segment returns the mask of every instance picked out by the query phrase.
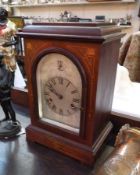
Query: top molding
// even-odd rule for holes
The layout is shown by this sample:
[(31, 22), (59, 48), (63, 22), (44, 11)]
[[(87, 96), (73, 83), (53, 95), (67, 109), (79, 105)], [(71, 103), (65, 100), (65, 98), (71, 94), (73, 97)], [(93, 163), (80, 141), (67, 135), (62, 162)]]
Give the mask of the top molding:
[(105, 23), (100, 26), (100, 24), (98, 23), (94, 23), (86, 24), (86, 26), (82, 26), (84, 25), (80, 23), (77, 24), (79, 25), (75, 25), (72, 23), (71, 25), (67, 25), (67, 23), (64, 23), (62, 26), (62, 23), (58, 23), (57, 25), (50, 25), (52, 24), (44, 25), (28, 25), (23, 28), (21, 32), (18, 33), (19, 36), (27, 38), (30, 37), (38, 37), (43, 39), (46, 38), (55, 38), (59, 39), (78, 40), (91, 41), (102, 42), (111, 40), (115, 38), (120, 38), (124, 35), (121, 32), (121, 31), (120, 27), (109, 25)]
[(58, 3), (60, 2), (56, 3), (44, 3), (40, 4), (42, 3), (33, 4), (29, 4), (15, 5), (8, 5), (9, 7), (20, 8), (24, 8), (37, 7), (52, 6), (66, 6), (81, 5), (93, 5), (108, 4), (123, 4), (130, 3), (134, 3), (137, 1), (133, 0), (116, 0), (112, 1), (103, 1), (89, 2), (85, 1), (77, 2), (62, 2)]

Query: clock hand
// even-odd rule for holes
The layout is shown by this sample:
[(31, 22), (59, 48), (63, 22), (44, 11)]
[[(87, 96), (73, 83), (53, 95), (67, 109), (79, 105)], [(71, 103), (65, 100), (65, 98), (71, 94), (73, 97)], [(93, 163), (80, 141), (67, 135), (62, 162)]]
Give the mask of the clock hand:
[(56, 95), (59, 99), (62, 99), (63, 97), (61, 94), (57, 93), (55, 89), (51, 88), (50, 87), (50, 91)]

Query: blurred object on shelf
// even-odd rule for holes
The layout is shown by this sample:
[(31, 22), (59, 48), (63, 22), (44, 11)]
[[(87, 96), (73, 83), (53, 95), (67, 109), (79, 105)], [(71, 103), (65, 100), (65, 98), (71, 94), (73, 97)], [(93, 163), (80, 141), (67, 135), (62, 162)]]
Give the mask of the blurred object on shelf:
[(110, 18), (108, 21), (111, 23), (118, 24), (119, 23), (119, 19), (117, 18)]
[(68, 22), (71, 17), (71, 12), (69, 12), (65, 10), (64, 12), (60, 14), (60, 21), (67, 22)]
[(126, 17), (124, 18), (120, 18), (118, 24), (119, 25), (131, 25), (132, 23), (131, 24), (132, 16), (130, 15), (126, 15)]
[(88, 18), (78, 18), (76, 15), (75, 17), (71, 17), (68, 22), (92, 22), (92, 19)]
[(92, 19), (86, 18), (80, 18), (77, 16), (73, 16), (71, 12), (65, 11), (64, 12), (60, 14), (60, 19), (57, 21), (62, 22), (92, 22)]
[(118, 25), (125, 25), (126, 23), (124, 18), (120, 18), (118, 22)]
[(95, 21), (98, 22), (105, 22), (105, 16), (101, 15), (99, 16), (95, 16)]
[(25, 25), (31, 25), (33, 22), (32, 18), (25, 18), (24, 21)]
[(92, 19), (88, 18), (79, 18), (79, 22), (92, 22)]
[(110, 18), (109, 21), (110, 23), (114, 23), (118, 25), (118, 26), (123, 25), (131, 26), (132, 15), (131, 17), (131, 15), (127, 15), (127, 16), (123, 18), (124, 17), (120, 18)]
[(126, 23), (127, 25), (131, 25), (132, 16), (127, 14), (126, 19)]
[(109, 1), (107, 2), (112, 1), (110, 2), (115, 1), (122, 1), (120, 0), (86, 0), (89, 2), (102, 2)]

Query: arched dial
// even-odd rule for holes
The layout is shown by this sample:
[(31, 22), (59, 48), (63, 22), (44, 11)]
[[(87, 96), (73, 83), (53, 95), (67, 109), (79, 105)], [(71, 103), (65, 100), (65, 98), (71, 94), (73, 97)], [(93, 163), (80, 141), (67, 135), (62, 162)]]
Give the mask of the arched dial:
[(54, 112), (60, 115), (67, 116), (68, 116), (78, 111), (80, 108), (81, 101), (79, 92), (77, 88), (72, 84), (72, 82), (65, 78), (60, 76), (58, 77), (54, 77), (49, 79), (45, 84), (44, 91), (45, 99), (50, 109)]

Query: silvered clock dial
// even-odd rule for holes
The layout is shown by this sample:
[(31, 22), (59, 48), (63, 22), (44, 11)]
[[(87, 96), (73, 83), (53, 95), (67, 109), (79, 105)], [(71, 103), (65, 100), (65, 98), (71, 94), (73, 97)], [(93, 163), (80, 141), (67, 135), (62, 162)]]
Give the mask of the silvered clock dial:
[(42, 58), (38, 65), (37, 70), (37, 83), (39, 102), (39, 115), (40, 119), (53, 125), (67, 129), (74, 132), (79, 133), (80, 123), (81, 109), (82, 87), (82, 83), (81, 76), (78, 69), (71, 59), (62, 54), (56, 53), (49, 53)]
[(50, 79), (49, 79), (46, 83), (44, 87), (44, 93), (45, 97), (48, 107), (56, 113), (65, 116), (69, 116), (74, 113), (78, 111), (80, 108), (80, 96), (79, 92), (76, 87), (72, 84), (72, 82), (67, 79), (63, 77), (54, 77)]

